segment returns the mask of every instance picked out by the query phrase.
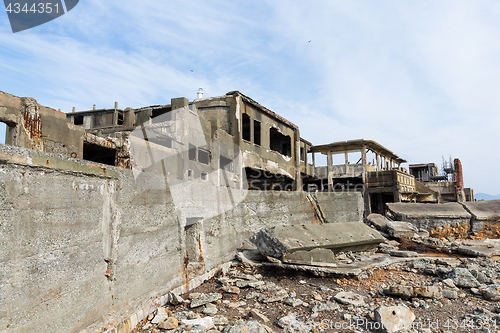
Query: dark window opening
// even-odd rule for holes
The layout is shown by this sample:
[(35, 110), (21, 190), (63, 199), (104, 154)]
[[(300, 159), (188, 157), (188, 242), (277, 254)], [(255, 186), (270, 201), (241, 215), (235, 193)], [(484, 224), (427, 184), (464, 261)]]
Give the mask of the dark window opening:
[(188, 178), (192, 179), (193, 177), (194, 179), (194, 171), (191, 169), (189, 169), (187, 170), (188, 174)]
[(208, 165), (210, 161), (209, 152), (206, 150), (202, 149), (198, 149), (198, 161), (203, 164)]
[(208, 174), (205, 172), (201, 172), (201, 175), (200, 176), (202, 180), (207, 181), (208, 179)]
[(254, 143), (257, 145), (261, 145), (261, 124), (259, 121), (255, 120), (254, 121)]
[(300, 161), (305, 161), (305, 153), (304, 155), (305, 149), (302, 147), (300, 147)]
[(248, 114), (243, 113), (242, 116), (242, 120), (243, 124), (242, 133), (243, 140), (250, 141), (251, 139), (251, 123), (250, 116), (246, 115)]
[(117, 124), (118, 125), (123, 125), (124, 121), (124, 116), (122, 112), (118, 112), (117, 117), (118, 115)]
[(230, 159), (223, 156), (220, 156), (220, 169), (222, 169), (229, 172), (233, 172), (233, 161)]
[(83, 152), (83, 159), (99, 163), (110, 165), (115, 165), (115, 161), (116, 151), (115, 149), (107, 148), (92, 144), (84, 143)]
[(196, 150), (197, 150), (195, 146), (191, 144), (189, 144), (189, 149), (188, 154), (189, 156), (189, 160), (194, 161), (196, 161)]
[(162, 109), (156, 109), (152, 110), (152, 114), (151, 119), (152, 119), (152, 123), (158, 123), (172, 120), (172, 113), (169, 112), (172, 110), (168, 109)]
[(270, 149), (279, 153), (283, 155), (290, 156), (291, 156), (291, 140), (290, 136), (288, 136), (284, 135), (274, 128), (270, 128)]
[(80, 116), (75, 116), (73, 117), (74, 123), (73, 121), (74, 125), (83, 125), (84, 121), (84, 116), (82, 115), (78, 115)]

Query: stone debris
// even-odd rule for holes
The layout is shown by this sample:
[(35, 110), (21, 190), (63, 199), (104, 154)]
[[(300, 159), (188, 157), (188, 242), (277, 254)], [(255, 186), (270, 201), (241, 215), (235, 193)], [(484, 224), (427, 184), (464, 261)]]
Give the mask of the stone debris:
[(498, 302), (500, 301), (500, 284), (494, 284), (492, 285), (486, 286), (480, 289), (480, 291), (485, 298), (489, 301)]
[(450, 275), (450, 277), (455, 285), (458, 287), (472, 288), (476, 288), (481, 286), (481, 285), (467, 268), (455, 267), (457, 268), (454, 268)]
[(218, 310), (218, 308), (214, 305), (211, 303), (209, 303), (205, 305), (205, 307), (202, 312), (206, 315), (213, 316), (217, 314)]
[(174, 293), (170, 293), (170, 304), (175, 305), (183, 304), (184, 303), (184, 299), (180, 296)]
[(346, 304), (356, 306), (362, 306), (365, 304), (363, 296), (350, 292), (338, 292), (333, 298), (337, 301), (343, 304)]
[(197, 331), (201, 331), (203, 332), (213, 327), (214, 327), (214, 321), (212, 317), (203, 317), (205, 318), (192, 319), (188, 319), (182, 320), (182, 323), (187, 326), (191, 326), (191, 329)]
[(251, 309), (249, 312), (249, 316), (261, 322), (267, 323), (270, 321), (266, 316), (261, 313), (256, 309)]
[[(446, 253), (465, 245), (452, 239), (434, 239), (420, 232), (409, 239), (403, 237), (400, 241), (388, 240), (380, 243), (377, 250), (385, 253), (343, 251), (334, 253), (327, 249), (320, 249), (311, 255), (329, 252), (338, 267), (322, 267), (282, 263), (256, 262), (240, 252), (241, 264), (209, 282), (215, 285), (211, 292), (189, 294), (190, 302), (181, 297), (171, 294), (169, 305), (160, 308), (143, 323), (142, 330), (151, 333), (167, 331), (171, 333), (193, 332), (267, 332), (314, 332), (345, 331), (328, 325), (328, 318), (335, 316), (337, 323), (377, 323), (385, 327), (384, 332), (396, 332), (415, 321), (415, 314), (433, 310), (430, 316), (441, 316), (441, 308), (466, 307), (473, 309), (455, 320), (486, 324), (496, 328), (495, 323), (500, 322), (500, 307), (487, 309), (481, 305), (500, 301), (500, 262), (481, 256), (477, 258), (431, 257), (424, 257), (404, 246), (421, 246)], [(297, 268), (310, 267), (304, 270), (296, 269), (300, 278), (287, 277), (284, 286), (281, 278), (270, 280), (254, 272), (261, 271), (283, 272), (274, 268), (287, 268), (291, 266)], [(362, 285), (365, 279), (372, 279), (372, 274), (391, 277), (392, 283), (365, 285), (365, 292), (346, 287), (357, 284)], [(308, 279), (317, 272), (333, 272), (333, 279), (325, 280), (325, 285)], [(347, 275), (345, 271), (354, 271), (353, 267), (368, 262), (375, 262), (372, 266), (366, 265), (355, 274)], [(417, 333), (430, 332), (427, 327), (407, 332)], [(348, 332), (363, 332), (367, 330), (353, 328)], [(353, 280), (347, 276), (357, 276)], [(290, 286), (290, 278), (295, 284)], [(447, 313), (455, 314), (454, 309)], [(185, 311), (189, 307), (194, 311)]]
[(304, 302), (302, 300), (295, 298), (289, 298), (285, 300), (284, 303), (290, 306), (294, 307), (302, 305)]
[(438, 299), (442, 297), (442, 288), (439, 286), (428, 286), (418, 287), (398, 285), (396, 286), (391, 286), (388, 292), (389, 294), (399, 296), (407, 299), (415, 297), (429, 298), (434, 299)]
[(416, 318), (412, 311), (408, 308), (404, 306), (392, 306), (388, 307), (384, 306), (385, 307), (380, 307), (375, 310), (375, 317), (378, 323), (380, 323), (381, 329), (384, 332), (391, 333), (396, 332), (402, 330), (406, 330), (410, 329), (412, 324)]
[(160, 328), (167, 330), (171, 330), (177, 328), (179, 325), (179, 321), (175, 318), (173, 317), (169, 317), (159, 325), (157, 326)]
[(212, 293), (210, 294), (203, 294), (196, 296), (192, 299), (190, 304), (190, 308), (195, 308), (204, 305), (208, 303), (212, 303), (222, 298), (222, 295), (219, 293)]
[(407, 222), (388, 221), (386, 225), (388, 233), (393, 237), (398, 238), (407, 237), (412, 238), (416, 234), (418, 233), (418, 229), (412, 224), (408, 222)]
[(158, 307), (156, 314), (152, 320), (152, 324), (158, 324), (162, 322), (167, 319), (170, 315), (169, 311), (164, 307), (160, 307), (159, 309)]
[(268, 332), (264, 326), (257, 321), (253, 320), (246, 321), (240, 320), (238, 321), (237, 321), (233, 324), (226, 327), (223, 331), (225, 333), (268, 333)]

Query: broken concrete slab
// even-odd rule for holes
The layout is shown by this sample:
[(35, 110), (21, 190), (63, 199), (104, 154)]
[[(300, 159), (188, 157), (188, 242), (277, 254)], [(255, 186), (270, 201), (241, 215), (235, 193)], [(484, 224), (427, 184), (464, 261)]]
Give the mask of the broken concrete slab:
[(258, 250), (264, 255), (276, 258), (281, 260), (285, 254), (289, 254), (298, 251), (308, 251), (319, 248), (328, 249), (334, 252), (345, 251), (359, 251), (373, 248), (386, 239), (380, 233), (361, 222), (347, 222), (343, 223), (330, 223), (321, 225), (313, 224), (278, 226), (264, 229), (250, 237), (250, 241), (256, 245)]
[(487, 239), (483, 240), (463, 240), (456, 248), (456, 252), (476, 257), (482, 257), (489, 258), (495, 256), (500, 256), (500, 239)]
[(446, 203), (442, 204), (424, 203), (387, 203), (388, 208), (398, 221), (410, 222), (415, 225), (418, 229), (424, 229), (428, 231), (432, 237), (443, 237), (450, 236), (464, 238), (467, 236), (472, 215), (459, 203)]
[(472, 231), (475, 233), (484, 233), (488, 237), (500, 237), (500, 223), (498, 223), (500, 219), (500, 200), (489, 200), (487, 201), (466, 202), (462, 203), (463, 207), (472, 215)]
[(408, 222), (390, 221), (386, 223), (386, 225), (388, 233), (393, 237), (398, 238), (404, 237), (408, 237), (410, 238), (417, 234), (418, 230), (414, 225)]
[(368, 214), (367, 220), (370, 224), (374, 226), (379, 230), (385, 232), (387, 229), (387, 222), (391, 221), (384, 216), (380, 214), (373, 213), (369, 215)]

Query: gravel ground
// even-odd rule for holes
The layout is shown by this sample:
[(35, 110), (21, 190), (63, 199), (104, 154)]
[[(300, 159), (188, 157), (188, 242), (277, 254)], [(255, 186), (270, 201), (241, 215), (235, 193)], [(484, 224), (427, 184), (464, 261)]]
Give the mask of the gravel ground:
[[(206, 305), (190, 308), (190, 299), (201, 299), (212, 293), (220, 294), (221, 298), (211, 303), (217, 308), (217, 316), (224, 316), (229, 324), (219, 322), (207, 329), (201, 326), (182, 324), (182, 319), (168, 327), (172, 330), (162, 329), (162, 324), (152, 324), (153, 315), (139, 325), (133, 332), (189, 332), (218, 331), (231, 332), (381, 332), (378, 318), (374, 314), (377, 308), (389, 306), (400, 306), (408, 308), (415, 316), (412, 326), (405, 332), (500, 332), (500, 309), (496, 302), (488, 301), (481, 288), (500, 282), (500, 265), (493, 260), (458, 258), (447, 261), (441, 258), (427, 259), (418, 258), (409, 262), (396, 264), (369, 272), (369, 276), (364, 278), (315, 277), (307, 274), (263, 267), (255, 268), (239, 263), (226, 275), (211, 279), (189, 293), (181, 295), (185, 301), (180, 305), (166, 305), (164, 309), (165, 317), (176, 316), (183, 311), (193, 311), (186, 315), (190, 318), (215, 318), (213, 312), (208, 315), (203, 313), (214, 309), (205, 310)], [(362, 297), (355, 297), (355, 301), (361, 299), (365, 304), (344, 304), (334, 299), (341, 292), (351, 292)], [(417, 292), (411, 294), (412, 287), (432, 286), (439, 292), (431, 298), (420, 297)], [(406, 296), (396, 296), (390, 291), (391, 287), (404, 287), (411, 292)], [(463, 277), (457, 275), (464, 270), (471, 273)], [(296, 320), (282, 320), (290, 314)], [(469, 285), (469, 287), (455, 287), (453, 281), (460, 285)], [(251, 282), (252, 286), (243, 286)]]

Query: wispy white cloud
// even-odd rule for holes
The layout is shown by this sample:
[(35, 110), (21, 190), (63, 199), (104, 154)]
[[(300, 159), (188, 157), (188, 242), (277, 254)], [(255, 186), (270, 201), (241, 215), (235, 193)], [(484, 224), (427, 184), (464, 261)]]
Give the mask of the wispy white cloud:
[[(299, 125), (303, 136), (315, 144), (360, 138), (376, 140), (412, 163), (427, 162), (440, 163), (442, 155), (461, 158), (464, 166), (466, 185), (493, 194), (500, 193), (498, 181), (483, 177), (493, 173), (500, 160), (496, 153), (495, 137), (500, 120), (498, 91), (500, 87), (500, 43), (499, 5), (493, 1), (424, 1), (414, 2), (388, 1), (318, 1), (313, 4), (295, 0), (262, 0), (249, 2), (209, 1), (107, 1), (90, 0), (81, 2), (68, 14), (43, 26), (18, 34), (0, 33), (0, 89), (18, 95), (35, 97), (43, 104), (68, 111), (74, 106), (87, 110), (94, 103), (101, 107), (111, 107), (116, 100), (122, 107), (169, 103), (170, 98), (184, 96), (193, 99), (198, 87), (203, 87), (207, 96), (221, 95), (231, 90), (239, 90)], [(0, 30), (8, 30), (8, 25), (2, 20)]]

